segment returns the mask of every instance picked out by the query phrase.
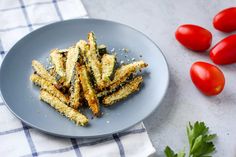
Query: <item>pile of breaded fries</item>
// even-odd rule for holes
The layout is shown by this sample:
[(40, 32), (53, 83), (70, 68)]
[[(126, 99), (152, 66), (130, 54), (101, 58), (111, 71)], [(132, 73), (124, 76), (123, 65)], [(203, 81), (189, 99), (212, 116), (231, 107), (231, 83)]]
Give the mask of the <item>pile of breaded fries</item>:
[(87, 41), (81, 40), (71, 47), (67, 49), (54, 49), (50, 51), (49, 67), (45, 68), (41, 63), (35, 60), (32, 61), (32, 66), (35, 72), (30, 76), (30, 80), (36, 85), (40, 87), (40, 99), (54, 108), (63, 115), (73, 121), (78, 125), (84, 126), (89, 122), (88, 118), (79, 111), (82, 106), (88, 106), (89, 108), (96, 117), (100, 116), (100, 104), (107, 106), (111, 105), (118, 101), (139, 90), (139, 87), (143, 80), (142, 76), (137, 76), (136, 73), (148, 65), (142, 61), (136, 61), (132, 63), (122, 65), (116, 69), (116, 54), (109, 54), (105, 45), (97, 45), (95, 36), (93, 32), (89, 32)]

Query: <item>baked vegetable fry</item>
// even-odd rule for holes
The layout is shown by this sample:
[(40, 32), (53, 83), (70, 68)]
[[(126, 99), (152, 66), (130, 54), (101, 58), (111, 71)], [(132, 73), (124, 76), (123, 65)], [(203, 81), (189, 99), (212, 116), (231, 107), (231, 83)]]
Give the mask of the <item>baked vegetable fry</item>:
[(51, 94), (52, 95), (56, 97), (62, 101), (64, 103), (68, 104), (68, 100), (66, 96), (65, 96), (53, 85), (48, 81), (45, 79), (36, 74), (32, 74), (30, 77), (30, 79), (35, 85), (36, 83), (36, 85), (41, 87), (41, 89), (45, 90)]
[(116, 88), (122, 83), (128, 79), (128, 78), (131, 74), (141, 70), (141, 69), (146, 67), (149, 65), (145, 63), (145, 62), (141, 60), (142, 61), (138, 61), (125, 65), (121, 66), (120, 68), (116, 70), (114, 77), (114, 78), (111, 82), (109, 86), (111, 86), (108, 88), (112, 89), (115, 89)]
[[(118, 87), (113, 89), (108, 90), (104, 90), (100, 92), (97, 93), (97, 97), (100, 98), (108, 95), (116, 91), (117, 89), (118, 91)], [(123, 86), (121, 85), (125, 83), (123, 83), (120, 85), (118, 86)]]
[(112, 75), (115, 65), (116, 59), (115, 55), (104, 54), (102, 57), (102, 80), (106, 83), (110, 81), (110, 76)]
[(44, 79), (55, 85), (57, 85), (57, 82), (55, 78), (49, 74), (49, 72), (45, 69), (41, 63), (36, 60), (33, 60), (32, 62), (32, 66), (36, 73)]
[(140, 90), (139, 89), (139, 85), (143, 82), (143, 78), (140, 76), (137, 77), (133, 79), (133, 80), (122, 87), (117, 91), (113, 93), (110, 95), (104, 97), (103, 100), (104, 105), (108, 106), (113, 104), (118, 101), (125, 98), (136, 91)]
[(78, 70), (79, 66), (77, 62), (77, 66), (76, 64), (73, 76), (71, 83), (70, 92), (71, 93), (70, 100), (70, 106), (75, 109), (79, 109), (78, 108), (81, 104), (81, 90), (79, 76)]
[(60, 89), (64, 87), (62, 86), (65, 81), (65, 77), (61, 77), (61, 76), (57, 74), (55, 67), (54, 65), (53, 67), (52, 67), (49, 69), (48, 70), (49, 74), (55, 78), (58, 84), (54, 86), (58, 89)]
[(40, 93), (40, 99), (47, 103), (55, 109), (60, 113), (76, 123), (78, 125), (84, 126), (85, 125), (88, 123), (88, 118), (82, 114), (78, 111), (68, 106), (62, 102), (56, 97), (47, 92), (48, 91), (41, 90)]
[(79, 72), (80, 76), (79, 76), (83, 91), (85, 99), (87, 100), (89, 107), (92, 111), (95, 116), (99, 116), (100, 112), (99, 103), (97, 97), (93, 88), (91, 84), (90, 79), (85, 66), (83, 65), (79, 67)]
[(88, 39), (89, 49), (86, 54), (86, 58), (88, 59), (88, 63), (94, 77), (98, 88), (101, 89), (104, 87), (103, 80), (102, 82), (101, 69), (101, 64), (98, 58), (98, 56), (96, 40), (95, 36), (93, 32), (89, 32), (91, 33), (88, 33)]
[(65, 72), (64, 61), (63, 56), (60, 52), (59, 54), (59, 50), (57, 49), (53, 49), (50, 54), (51, 60), (52, 63), (54, 64), (56, 72), (60, 77), (65, 77)]
[(97, 97), (100, 98), (109, 94), (112, 93), (112, 90), (105, 90), (97, 93)]
[(142, 61), (138, 61), (127, 65), (123, 65), (122, 67), (117, 70), (116, 70), (114, 78), (111, 82), (106, 84), (107, 88), (107, 89), (102, 91), (98, 93), (97, 92), (97, 97), (102, 97), (108, 95), (113, 92), (117, 90), (122, 84), (124, 84), (131, 74), (139, 70), (140, 70), (148, 65)]
[(86, 50), (87, 42), (84, 40), (80, 40), (80, 41), (76, 43), (76, 47), (80, 49), (80, 56), (82, 60), (81, 59), (82, 64), (86, 64), (87, 67), (88, 65), (87, 66), (86, 54)]
[(111, 82), (106, 84), (107, 89), (102, 91), (98, 93), (97, 92), (97, 97), (102, 97), (108, 95), (113, 92), (117, 90), (118, 87), (125, 83), (125, 82), (129, 77), (131, 74), (148, 66), (148, 64), (147, 64), (142, 61), (138, 61), (127, 65), (123, 65), (122, 67), (117, 70), (116, 70), (114, 78)]
[(99, 54), (97, 48), (96, 38), (94, 32), (89, 32), (88, 35), (88, 43), (90, 47), (91, 54), (96, 55), (94, 56), (99, 57)]
[(66, 65), (66, 79), (65, 86), (69, 87), (73, 74), (73, 72), (75, 68), (76, 63), (79, 57), (79, 53), (80, 49), (77, 47), (72, 47), (70, 48), (69, 48), (67, 56)]

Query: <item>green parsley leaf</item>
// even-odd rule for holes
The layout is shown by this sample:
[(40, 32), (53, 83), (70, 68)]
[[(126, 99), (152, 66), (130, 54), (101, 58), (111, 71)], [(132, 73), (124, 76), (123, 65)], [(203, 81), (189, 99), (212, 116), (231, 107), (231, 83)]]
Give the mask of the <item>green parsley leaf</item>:
[(189, 125), (187, 128), (188, 140), (189, 138), (190, 151), (189, 155), (190, 155), (193, 157), (200, 157), (208, 155), (214, 151), (215, 149), (215, 147), (213, 143), (211, 141), (217, 136), (214, 134), (208, 134), (209, 128), (207, 127), (206, 126), (204, 122), (197, 122), (193, 125), (192, 126), (190, 122)]
[[(193, 124), (193, 126), (190, 122), (189, 125), (187, 127), (187, 134), (190, 148), (189, 149), (189, 157), (211, 157), (211, 155), (210, 154), (215, 151), (215, 147), (212, 141), (216, 136), (216, 134), (210, 134), (208, 133), (209, 129), (205, 124), (204, 122), (198, 122), (198, 121)], [(166, 157), (185, 157), (185, 151), (181, 151), (177, 154), (169, 147), (167, 146), (165, 149), (165, 153)]]
[(185, 157), (185, 155), (186, 155), (184, 151), (183, 150), (181, 151), (177, 154), (177, 157)]
[(168, 146), (166, 147), (164, 152), (165, 152), (166, 157), (177, 157), (177, 153), (176, 155), (173, 150)]

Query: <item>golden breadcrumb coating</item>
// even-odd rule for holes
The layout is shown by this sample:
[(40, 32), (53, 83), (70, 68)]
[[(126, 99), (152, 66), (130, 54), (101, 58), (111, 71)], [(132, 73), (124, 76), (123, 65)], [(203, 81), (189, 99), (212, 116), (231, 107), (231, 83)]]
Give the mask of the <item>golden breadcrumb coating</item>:
[(87, 64), (86, 55), (87, 51), (86, 53), (87, 49), (86, 51), (87, 42), (84, 40), (78, 40), (80, 41), (76, 43), (76, 47), (80, 49), (80, 58), (81, 56), (80, 64), (86, 64), (84, 65), (89, 66)]
[(56, 97), (47, 92), (48, 91), (41, 90), (40, 93), (40, 99), (45, 102), (47, 103), (55, 109), (60, 113), (69, 119), (73, 121), (78, 125), (84, 126), (85, 125), (88, 123), (88, 118), (84, 115), (82, 114), (78, 111), (68, 106), (62, 102)]
[(94, 115), (99, 116), (100, 109), (99, 107), (99, 103), (97, 97), (93, 88), (91, 84), (90, 79), (87, 72), (86, 67), (83, 65), (79, 67), (80, 80), (82, 87), (85, 99), (87, 100), (88, 104)]
[(80, 49), (77, 47), (73, 47), (69, 48), (67, 56), (66, 65), (66, 79), (65, 86), (67, 86), (67, 88), (70, 84), (73, 74), (74, 69), (77, 61), (79, 57), (79, 53)]
[(141, 69), (146, 67), (149, 65), (143, 62), (145, 61), (140, 60), (142, 61), (138, 61), (125, 65), (121, 66), (120, 68), (115, 71), (114, 78), (108, 85), (106, 83), (106, 85), (108, 89), (98, 93), (97, 96), (100, 97), (101, 97), (113, 92), (114, 91), (130, 77), (130, 75), (136, 72), (141, 70)]
[(104, 105), (111, 105), (118, 101), (123, 99), (125, 98), (136, 91), (140, 90), (139, 89), (139, 85), (143, 82), (143, 78), (140, 76), (139, 76), (135, 78), (130, 82), (126, 84), (117, 91), (113, 93), (110, 95), (104, 97), (103, 100)]
[(116, 88), (120, 84), (126, 80), (127, 80), (127, 79), (131, 74), (136, 72), (148, 66), (149, 65), (145, 63), (145, 62), (141, 60), (142, 61), (138, 61), (125, 65), (121, 66), (120, 68), (116, 70), (114, 77), (114, 78), (110, 84), (110, 88), (112, 89)]
[(50, 56), (52, 64), (54, 64), (56, 72), (59, 76), (64, 77), (65, 77), (65, 68), (63, 54), (59, 53), (59, 50), (57, 49), (53, 49), (50, 54)]
[(71, 80), (70, 94), (71, 92), (70, 99), (70, 106), (75, 109), (79, 109), (77, 108), (82, 105), (81, 100), (81, 89), (79, 77), (79, 72), (78, 74), (79, 68), (78, 70), (79, 66), (77, 62), (77, 65), (75, 67), (72, 82)]
[(101, 61), (102, 63), (102, 81), (103, 79), (104, 83), (108, 83), (110, 81), (110, 77), (112, 74), (115, 67), (116, 60), (116, 56), (115, 55), (105, 54), (102, 57)]
[(32, 66), (36, 73), (40, 76), (53, 84), (55, 84), (56, 86), (57, 82), (56, 79), (52, 76), (50, 75), (48, 71), (44, 68), (42, 64), (36, 60), (33, 60), (32, 62)]
[(104, 84), (102, 80), (101, 71), (101, 62), (99, 60), (98, 51), (97, 53), (97, 48), (96, 39), (93, 32), (89, 32), (88, 35), (88, 40), (89, 48), (86, 54), (86, 58), (88, 59), (88, 64), (91, 70), (91, 72), (95, 79), (97, 87), (100, 89), (102, 89), (104, 86)]
[(30, 80), (35, 84), (41, 87), (41, 89), (45, 90), (62, 101), (63, 102), (67, 104), (68, 104), (68, 100), (66, 96), (64, 96), (64, 94), (60, 92), (57, 88), (48, 81), (45, 79), (36, 74), (32, 74), (30, 77)]

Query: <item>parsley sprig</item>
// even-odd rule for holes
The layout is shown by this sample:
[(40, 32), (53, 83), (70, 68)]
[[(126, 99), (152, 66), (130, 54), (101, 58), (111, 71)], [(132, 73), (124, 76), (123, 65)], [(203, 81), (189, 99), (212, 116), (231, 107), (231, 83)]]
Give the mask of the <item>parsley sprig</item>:
[[(211, 155), (210, 154), (215, 151), (215, 147), (212, 141), (216, 136), (216, 134), (210, 134), (208, 133), (209, 129), (205, 124), (204, 122), (200, 122), (196, 121), (193, 126), (190, 122), (189, 125), (187, 127), (187, 132), (190, 149), (188, 157), (211, 157)], [(182, 150), (178, 152), (180, 153), (175, 153), (168, 145), (165, 149), (165, 153), (166, 157), (185, 157), (186, 155), (185, 150)]]

